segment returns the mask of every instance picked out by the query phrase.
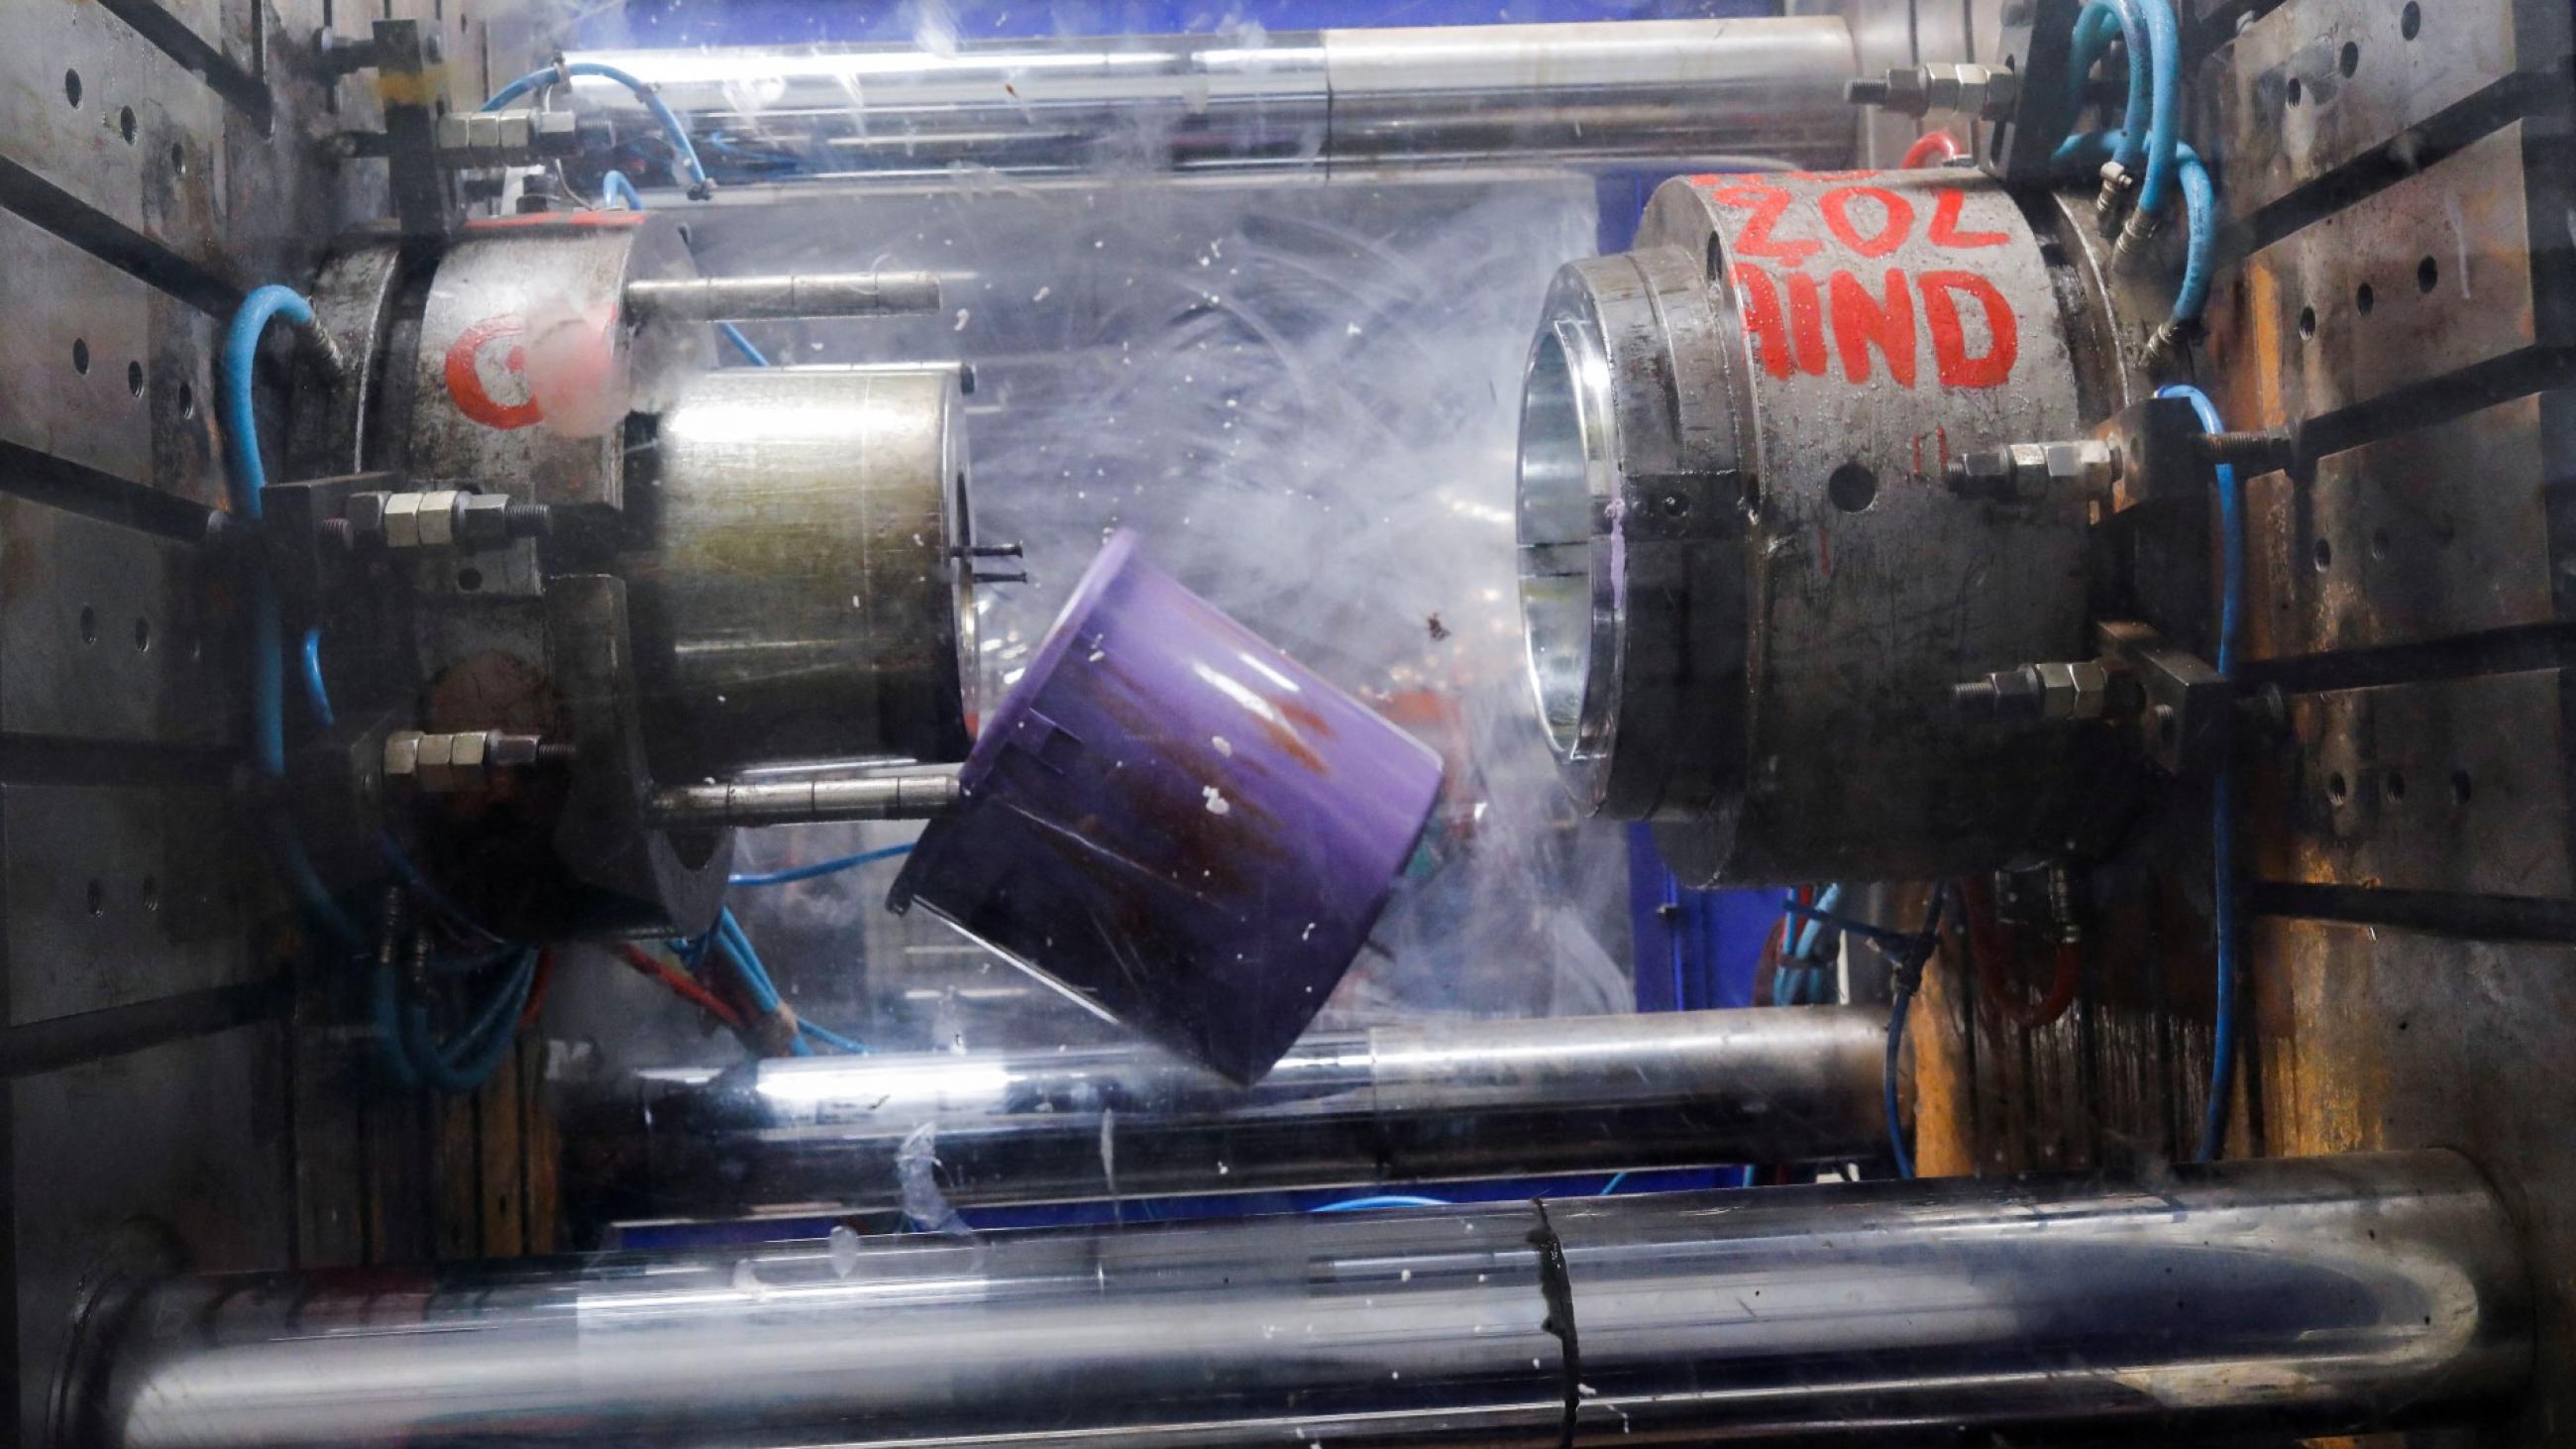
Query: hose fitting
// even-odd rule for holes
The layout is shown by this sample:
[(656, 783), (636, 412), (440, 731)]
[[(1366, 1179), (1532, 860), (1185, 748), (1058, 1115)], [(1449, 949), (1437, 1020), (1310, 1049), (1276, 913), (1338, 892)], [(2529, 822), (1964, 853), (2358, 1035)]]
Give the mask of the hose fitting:
[(2112, 263), (2114, 272), (2124, 273), (2134, 269), (2162, 230), (2162, 217), (2140, 208), (2132, 210), (2114, 248)]
[(2101, 185), (2096, 201), (2097, 214), (2101, 235), (2107, 239), (2118, 235), (2122, 221), (2137, 188), (2137, 177), (2117, 161), (2109, 161), (2100, 168)]

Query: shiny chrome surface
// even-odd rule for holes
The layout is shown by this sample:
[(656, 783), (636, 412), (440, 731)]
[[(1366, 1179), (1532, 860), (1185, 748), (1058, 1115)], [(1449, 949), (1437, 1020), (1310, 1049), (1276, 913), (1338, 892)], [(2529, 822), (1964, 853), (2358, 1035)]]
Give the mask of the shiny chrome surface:
[(569, 1131), (568, 1159), (599, 1217), (750, 1216), (899, 1205), (905, 1142), (926, 1126), (933, 1132), (942, 1192), (958, 1206), (1270, 1190), (1871, 1154), (1882, 1130), (1878, 1093), (1883, 1024), (1873, 1010), (1798, 1008), (1541, 1020), (1463, 1021), (1308, 1036), (1250, 1089), (1145, 1045), (765, 1061), (734, 1069), (648, 1073), (634, 1094)]
[(1570, 761), (1594, 755), (1615, 730), (1618, 600), (1601, 587), (1612, 577), (1592, 564), (1596, 520), (1608, 516), (1618, 497), (1608, 410), (1609, 366), (1597, 329), (1565, 319), (1543, 329), (1535, 340), (1525, 374), (1517, 461), (1516, 538), (1527, 661), (1543, 727), (1559, 757)]
[(668, 782), (720, 780), (760, 765), (893, 756), (933, 762), (963, 759), (969, 739), (972, 619), (964, 428), (957, 370), (725, 368), (690, 379), (659, 416), (650, 461), (656, 488), (652, 546), (624, 560), (636, 612), (637, 663), (656, 778)]
[(940, 279), (931, 272), (872, 272), (711, 278), (632, 282), (623, 297), (629, 312), (640, 320), (666, 319), (689, 321), (792, 319), (905, 315), (939, 311), (942, 304)]
[[(972, 43), (934, 49), (899, 46), (618, 51), (573, 57), (607, 61), (654, 85), (697, 135), (723, 131), (727, 148), (791, 159), (799, 181), (917, 175), (968, 165), (1028, 176), (1106, 169), (1191, 171), (1506, 163), (1603, 166), (1651, 160), (1721, 169), (1848, 164), (1858, 131), (1840, 88), (1854, 73), (1849, 31), (1839, 19), (1744, 19), (1365, 29), (1227, 36), (1127, 37)], [(635, 97), (616, 84), (577, 78), (577, 102), (642, 118)]]
[(862, 820), (924, 819), (955, 809), (962, 798), (957, 772), (953, 767), (839, 778), (785, 779), (659, 787), (650, 798), (646, 815), (656, 823), (670, 828), (782, 825)]
[(1078, 1443), (1608, 1444), (1710, 1436), (1853, 1442), (2081, 1427), (2156, 1437), (2247, 1430), (2306, 1434), (2464, 1416), (2521, 1387), (2533, 1370), (2527, 1284), (2511, 1221), (2464, 1158), (2434, 1153), (2194, 1166), (2142, 1187), (2059, 1179), (1871, 1184), (990, 1236), (853, 1238), (740, 1252), (323, 1275), (180, 1279), (151, 1292), (119, 1322), (95, 1324), (66, 1442), (115, 1446), (565, 1443), (803, 1445)]

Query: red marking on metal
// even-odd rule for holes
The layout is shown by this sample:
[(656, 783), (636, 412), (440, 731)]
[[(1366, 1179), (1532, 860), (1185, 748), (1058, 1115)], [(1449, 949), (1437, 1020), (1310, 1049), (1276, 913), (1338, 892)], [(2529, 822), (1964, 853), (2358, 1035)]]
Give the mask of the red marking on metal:
[(1736, 263), (1730, 272), (1737, 288), (1745, 329), (1753, 343), (1757, 361), (1774, 379), (1786, 379), (1792, 374), (1793, 366), (1778, 289), (1766, 271), (1748, 264)]
[[(1870, 186), (1847, 186), (1825, 192), (1817, 203), (1829, 232), (1847, 248), (1865, 258), (1883, 258), (1901, 247), (1910, 235), (1914, 220), (1914, 208), (1905, 198), (1885, 188)], [(1881, 210), (1881, 224), (1875, 236), (1863, 237), (1849, 215), (1852, 201), (1864, 198), (1876, 202)]]
[(623, 210), (585, 210), (575, 212), (518, 214), (469, 220), (464, 228), (469, 231), (512, 230), (552, 226), (574, 228), (627, 227), (642, 225), (643, 213)]
[(1780, 221), (1797, 199), (1794, 194), (1766, 180), (1739, 177), (1707, 191), (1711, 200), (1719, 205), (1755, 213), (1739, 231), (1730, 250), (1739, 257), (1779, 261), (1795, 269), (1822, 249), (1821, 242), (1803, 238), (1775, 238), (1773, 233)]
[(523, 390), (526, 386), (524, 349), (519, 340), (525, 332), (525, 319), (518, 313), (508, 313), (484, 319), (461, 331), (444, 356), (443, 378), (450, 397), (459, 411), (475, 422), (498, 430), (515, 430), (540, 422), (543, 414), (532, 393), (517, 402), (503, 402), (493, 397), (483, 374), (490, 347), (505, 341), (509, 346), (501, 358), (501, 371), (518, 379)]
[(1937, 458), (1942, 475), (1947, 476), (1950, 455), (1947, 444), (1945, 425), (1936, 426)]
[(1824, 327), (1821, 288), (1817, 279), (1802, 272), (1791, 272), (1784, 280), (1789, 296), (1789, 317), (1796, 362), (1799, 370), (1809, 375), (1822, 376), (1827, 370), (1828, 358)]
[[(2011, 306), (1996, 287), (1984, 277), (1967, 271), (1930, 271), (1918, 276), (1939, 379), (1946, 388), (1993, 388), (2008, 382), (2018, 358), (2018, 323)], [(1990, 337), (1989, 347), (1982, 357), (1970, 355), (1956, 297), (1964, 293), (1981, 303)]]
[(1936, 202), (1934, 218), (1928, 233), (1928, 240), (1934, 245), (1950, 249), (1979, 249), (2005, 245), (2010, 239), (2007, 234), (1998, 232), (1960, 232), (1966, 193), (1956, 188), (1948, 188), (1941, 192)]
[(1868, 349), (1875, 344), (1885, 358), (1890, 378), (1909, 391), (1915, 386), (1918, 365), (1913, 295), (1903, 270), (1891, 268), (1884, 272), (1884, 301), (1874, 297), (1853, 273), (1838, 270), (1830, 277), (1830, 299), (1833, 331), (1847, 381), (1857, 385), (1869, 381), (1873, 372)]

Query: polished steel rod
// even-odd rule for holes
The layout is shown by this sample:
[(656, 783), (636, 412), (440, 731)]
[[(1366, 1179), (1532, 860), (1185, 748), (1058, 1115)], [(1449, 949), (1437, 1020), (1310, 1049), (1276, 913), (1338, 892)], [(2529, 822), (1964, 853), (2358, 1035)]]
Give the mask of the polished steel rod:
[(1149, 1046), (1136, 1045), (770, 1060), (735, 1067), (642, 1073), (629, 1094), (585, 1113), (568, 1135), (567, 1160), (582, 1214), (598, 1220), (773, 1216), (888, 1208), (902, 1203), (907, 1155), (935, 1151), (940, 1189), (954, 1206), (1080, 1201), (1869, 1156), (1879, 1150), (1882, 1013), (1823, 1007), (1535, 1020), (1459, 1021), (1307, 1036), (1260, 1083), (1243, 1088)]
[(935, 272), (858, 272), (632, 281), (624, 290), (625, 305), (636, 320), (726, 321), (889, 316), (937, 312), (942, 304), (941, 282)]
[[(1505, 164), (1610, 168), (1682, 158), (1702, 169), (1844, 166), (1851, 161), (1859, 130), (1842, 88), (1855, 72), (1847, 26), (1835, 18), (1764, 18), (1330, 30), (1238, 36), (1132, 36), (911, 46), (891, 45), (619, 51), (582, 55), (637, 75), (682, 117), (711, 168), (747, 181), (877, 180), (971, 167), (1025, 177), (1101, 171), (1293, 171)], [(576, 77), (576, 102), (648, 123), (637, 97), (616, 83)]]
[(659, 787), (651, 795), (646, 809), (653, 823), (668, 828), (777, 825), (841, 821), (928, 818), (956, 809), (963, 796), (955, 767), (846, 778), (772, 780)]
[(2111, 1433), (2160, 1444), (2216, 1433), (2320, 1434), (2466, 1417), (2518, 1392), (2534, 1370), (2529, 1288), (2511, 1218), (2464, 1158), (2429, 1153), (2189, 1166), (2142, 1185), (2059, 1179), (1891, 1182), (959, 1237), (842, 1238), (735, 1252), (176, 1280), (95, 1301), (67, 1379), (59, 1442), (99, 1447), (593, 1443), (633, 1445), (1606, 1445), (1746, 1438), (1858, 1444)]

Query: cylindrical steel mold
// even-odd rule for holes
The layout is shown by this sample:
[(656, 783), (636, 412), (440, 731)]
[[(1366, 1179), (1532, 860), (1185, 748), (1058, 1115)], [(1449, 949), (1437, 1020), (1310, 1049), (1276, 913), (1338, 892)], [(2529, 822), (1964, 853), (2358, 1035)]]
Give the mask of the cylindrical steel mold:
[(1865, 1184), (999, 1235), (857, 1238), (705, 1254), (184, 1279), (94, 1307), (65, 1380), (63, 1443), (121, 1448), (595, 1442), (647, 1445), (1359, 1444), (1544, 1446), (1722, 1439), (1875, 1444), (2120, 1433), (2159, 1444), (2234, 1431), (2291, 1437), (2465, 1417), (2521, 1390), (2534, 1367), (2527, 1271), (2501, 1202), (2465, 1159), (2430, 1153), (2189, 1166), (2142, 1186), (2059, 1179)]
[(1307, 1036), (1249, 1089), (1155, 1048), (1134, 1045), (763, 1061), (721, 1071), (648, 1072), (626, 1096), (588, 1116), (566, 1135), (586, 1214), (601, 1219), (768, 1216), (900, 1206), (906, 1141), (928, 1128), (945, 1199), (966, 1206), (1275, 1190), (1874, 1155), (1884, 1130), (1879, 1108), (1883, 1014), (1854, 1008), (1792, 1008), (1542, 1020), (1458, 1021)]
[(1240, 1082), (1258, 1078), (1301, 1034), (1357, 954), (1425, 826), (1443, 774), (1437, 753), (1218, 611), (1139, 557), (1137, 536), (1120, 530), (1086, 572), (1017, 683), (983, 728), (961, 773), (964, 806), (927, 826), (889, 893), (898, 912), (918, 903), (1062, 989), (1076, 1001)]
[(2110, 335), (2069, 309), (2088, 306), (2012, 197), (1978, 175), (1949, 169), (1875, 174), (1683, 177), (1657, 190), (1632, 252), (1569, 264), (1552, 285), (1528, 367), (1520, 444), (1521, 593), (1537, 703), (1554, 745), (1599, 813), (1652, 822), (1674, 866), (1699, 881), (1752, 884), (1835, 878), (1922, 879), (1992, 866), (2057, 844), (2081, 786), (2073, 730), (1969, 722), (1950, 708), (1953, 684), (2020, 663), (2092, 657), (2086, 637), (2087, 498), (2075, 492), (2009, 504), (1959, 497), (1944, 487), (1945, 464), (1967, 451), (2081, 436), (2088, 410), (2070, 338)]
[(636, 662), (656, 778), (668, 781), (722, 780), (759, 765), (860, 758), (957, 761), (967, 750), (973, 635), (964, 428), (955, 370), (724, 368), (692, 378), (660, 415), (649, 465), (654, 488), (650, 547), (624, 558), (636, 619)]
[[(610, 62), (654, 86), (695, 135), (724, 132), (725, 146), (704, 149), (721, 176), (727, 154), (758, 154), (758, 179), (820, 181), (923, 175), (966, 165), (1024, 176), (1107, 170), (1214, 171), (1393, 166), (1718, 164), (1750, 154), (1764, 164), (1832, 167), (1850, 163), (1858, 125), (1841, 89), (1855, 72), (1849, 32), (1838, 18), (1773, 18), (1361, 29), (1226, 36), (1133, 36), (969, 42), (938, 50), (892, 45), (623, 51), (576, 57)], [(648, 121), (635, 96), (617, 83), (576, 78), (576, 102)]]

